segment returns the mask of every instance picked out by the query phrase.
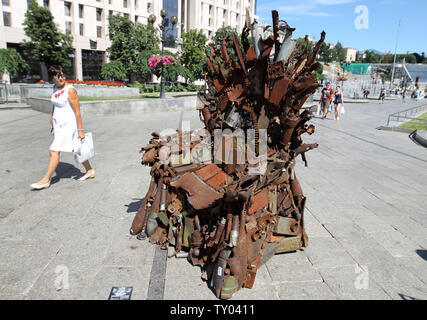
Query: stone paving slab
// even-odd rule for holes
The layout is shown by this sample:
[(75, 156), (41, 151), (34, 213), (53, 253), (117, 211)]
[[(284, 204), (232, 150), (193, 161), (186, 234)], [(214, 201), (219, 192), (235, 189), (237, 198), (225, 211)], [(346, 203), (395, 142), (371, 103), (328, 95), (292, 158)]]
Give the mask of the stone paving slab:
[(332, 268), (327, 268), (319, 270), (325, 282), (334, 294), (337, 295), (338, 299), (345, 300), (391, 300), (391, 297), (384, 290), (384, 289), (374, 282), (371, 278), (367, 277), (368, 281), (365, 289), (364, 282), (360, 281), (360, 286), (354, 284), (358, 281), (358, 277), (362, 275), (363, 270), (359, 274), (356, 272), (360, 267), (355, 264), (353, 265), (343, 266)]
[(337, 296), (336, 296), (325, 282), (305, 282), (301, 283), (288, 283), (280, 285), (277, 289), (279, 294), (280, 300), (337, 300)]
[[(29, 190), (29, 184), (39, 180), (47, 166), (48, 148), (51, 142), (49, 115), (29, 110), (2, 110), (0, 120), (0, 180), (0, 289), (5, 299), (107, 299), (112, 286), (134, 286), (133, 299), (147, 299), (155, 249), (147, 240), (141, 241), (129, 235), (129, 228), (149, 185), (149, 168), (140, 166), (139, 149), (149, 141), (151, 131), (179, 127), (178, 119), (189, 120), (192, 130), (201, 126), (197, 112), (158, 113), (143, 115), (104, 117), (87, 116), (83, 119), (85, 130), (93, 132), (97, 155), (92, 162), (97, 174), (96, 178), (82, 183), (75, 180), (84, 173), (82, 167), (75, 162), (71, 154), (62, 154), (57, 176), (49, 189), (37, 192)], [(427, 281), (427, 197), (427, 150), (411, 141), (407, 134), (375, 130), (387, 121), (387, 115), (410, 106), (391, 100), (383, 105), (374, 103), (349, 105), (340, 121), (315, 119), (316, 135), (303, 137), (306, 143), (319, 142), (319, 148), (308, 153), (308, 169), (299, 158), (296, 171), (307, 199), (306, 214), (306, 227), (309, 238), (309, 247), (294, 253), (276, 255), (260, 268), (253, 289), (240, 289), (232, 298), (249, 300), (268, 299), (426, 299)], [(201, 279), (200, 268), (194, 267), (184, 259), (167, 259), (163, 299), (216, 299), (206, 282)], [(69, 289), (56, 290), (57, 266), (68, 267)], [(355, 283), (363, 273), (359, 270), (367, 271), (369, 285), (367, 289), (357, 289)]]

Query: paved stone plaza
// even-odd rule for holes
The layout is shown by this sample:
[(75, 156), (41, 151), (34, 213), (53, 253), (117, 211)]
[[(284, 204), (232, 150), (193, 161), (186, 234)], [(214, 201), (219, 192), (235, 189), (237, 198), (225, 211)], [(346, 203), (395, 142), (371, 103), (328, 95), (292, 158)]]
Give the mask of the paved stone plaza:
[[(166, 272), (160, 272), (153, 260), (157, 249), (147, 241), (139, 241), (129, 235), (129, 228), (150, 181), (149, 167), (141, 167), (139, 149), (148, 142), (151, 132), (167, 128), (178, 128), (180, 112), (105, 117), (83, 116), (83, 128), (93, 133), (97, 155), (92, 162), (98, 176), (93, 180), (80, 182), (75, 179), (82, 175), (82, 167), (76, 164), (71, 154), (62, 154), (60, 166), (50, 188), (42, 191), (30, 191), (29, 185), (42, 177), (47, 166), (49, 146), (52, 140), (48, 115), (27, 109), (0, 110), (0, 290), (2, 299), (108, 299), (112, 286), (133, 286), (132, 300), (154, 298), (149, 289), (151, 275), (157, 274), (159, 278), (151, 280), (151, 284), (165, 282), (164, 291), (157, 291), (165, 299), (217, 299), (200, 277), (200, 269), (183, 259), (168, 258)], [(312, 136), (305, 136), (305, 142), (319, 142), (319, 148), (306, 154), (310, 166), (306, 169), (299, 157), (297, 172), (307, 198), (306, 227), (309, 238), (309, 247), (299, 252), (274, 256), (258, 272), (253, 289), (241, 289), (232, 298), (246, 300), (273, 299), (427, 299), (427, 149), (409, 140), (408, 134), (375, 130), (386, 123), (388, 114), (411, 107), (415, 103), (402, 105), (400, 101), (388, 101), (384, 104), (346, 104), (346, 113), (340, 121), (315, 119), (316, 133)], [(183, 119), (191, 121), (192, 128), (200, 127), (198, 112), (185, 111)]]

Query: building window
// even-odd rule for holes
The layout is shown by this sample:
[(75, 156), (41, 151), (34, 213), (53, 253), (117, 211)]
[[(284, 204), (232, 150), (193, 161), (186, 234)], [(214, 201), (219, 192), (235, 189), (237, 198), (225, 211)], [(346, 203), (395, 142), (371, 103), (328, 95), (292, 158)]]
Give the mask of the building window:
[(111, 5), (112, 4), (112, 0), (110, 0), (107, 2)]
[(65, 16), (71, 16), (71, 3), (69, 2), (64, 2)]
[(129, 14), (125, 13), (124, 12), (124, 17), (129, 19)]
[(135, 15), (135, 26), (138, 22), (138, 17), (139, 16)]
[(79, 25), (79, 32), (80, 36), (83, 36), (84, 34), (84, 26), (81, 22)]
[(102, 9), (98, 8), (96, 10), (96, 20), (98, 21), (102, 21)]
[(101, 26), (97, 26), (97, 36), (98, 38), (102, 38), (102, 27)]
[(3, 12), (3, 18), (4, 26), (9, 26), (10, 28), (11, 24), (11, 13), (9, 12)]
[(2, 0), (2, 5), (5, 6), (10, 6), (10, 3), (9, 2), (11, 1), (7, 0)]
[(49, 0), (43, 0), (43, 7), (48, 9), (49, 7)]
[(84, 16), (84, 6), (80, 4), (79, 5), (79, 18), (83, 18)]
[(126, 8), (128, 7), (128, 3), (127, 0), (123, 0), (123, 7)]
[[(172, 28), (168, 28), (168, 29), (165, 33), (165, 37), (164, 46), (166, 47), (173, 48), (177, 47), (175, 41), (177, 37), (177, 31), (176, 26), (173, 26), (174, 27)], [(178, 1), (176, 0), (163, 0), (162, 5), (163, 3), (163, 8), (166, 9), (168, 14), (167, 17), (169, 19), (173, 16), (179, 17), (178, 16)], [(169, 27), (172, 27), (172, 25), (171, 24), (169, 20)]]
[(113, 15), (113, 11), (111, 10), (109, 10), (109, 16), (112, 16)]
[(151, 3), (148, 2), (147, 5), (147, 13), (151, 13), (151, 9), (152, 11), (151, 7)]
[(135, 9), (138, 9), (138, 0), (135, 0), (134, 3)]
[(65, 28), (66, 32), (72, 33), (72, 22), (68, 21), (66, 21), (65, 24)]
[(82, 50), (82, 64), (83, 80), (97, 80), (101, 79), (102, 64), (104, 63), (104, 57), (105, 53), (101, 51), (91, 50)]

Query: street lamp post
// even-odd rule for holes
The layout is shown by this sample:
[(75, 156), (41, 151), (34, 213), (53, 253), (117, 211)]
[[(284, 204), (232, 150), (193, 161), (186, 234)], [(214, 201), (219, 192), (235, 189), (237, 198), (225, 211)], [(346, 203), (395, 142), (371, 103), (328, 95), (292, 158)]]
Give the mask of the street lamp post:
[[(178, 20), (176, 16), (172, 16), (170, 19), (171, 24), (172, 22), (172, 27), (168, 29), (169, 21), (170, 20), (166, 18), (167, 14), (167, 12), (164, 8), (160, 11), (160, 15), (162, 19), (161, 23), (159, 27), (161, 31), (161, 44), (162, 42), (161, 53), (163, 59), (164, 51), (165, 32), (169, 30), (173, 30), (174, 25), (176, 24)], [(164, 67), (163, 62), (162, 60), (161, 69), (161, 85), (160, 98), (165, 98), (165, 86)], [(152, 24), (153, 25), (156, 20), (156, 16), (152, 13), (148, 18), (148, 22)]]

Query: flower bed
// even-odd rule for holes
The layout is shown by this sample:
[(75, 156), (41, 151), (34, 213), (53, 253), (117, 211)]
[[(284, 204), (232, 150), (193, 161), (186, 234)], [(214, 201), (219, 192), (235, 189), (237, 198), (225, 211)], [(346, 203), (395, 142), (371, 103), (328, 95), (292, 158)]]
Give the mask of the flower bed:
[(95, 85), (114, 86), (124, 86), (124, 83), (120, 82), (104, 81), (89, 81), (71, 80), (67, 80), (67, 82), (77, 84), (91, 85)]

